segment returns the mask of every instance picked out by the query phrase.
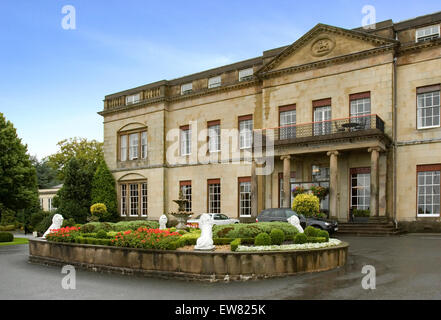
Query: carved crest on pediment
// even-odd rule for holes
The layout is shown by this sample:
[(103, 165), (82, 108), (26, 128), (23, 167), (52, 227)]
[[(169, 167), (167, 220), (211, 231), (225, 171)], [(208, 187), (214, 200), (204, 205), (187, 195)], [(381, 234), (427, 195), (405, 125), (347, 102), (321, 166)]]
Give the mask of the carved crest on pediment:
[(312, 43), (311, 48), (311, 54), (316, 57), (319, 57), (324, 56), (330, 53), (335, 47), (336, 43), (334, 39), (329, 36), (325, 35), (327, 36), (322, 36), (317, 39)]

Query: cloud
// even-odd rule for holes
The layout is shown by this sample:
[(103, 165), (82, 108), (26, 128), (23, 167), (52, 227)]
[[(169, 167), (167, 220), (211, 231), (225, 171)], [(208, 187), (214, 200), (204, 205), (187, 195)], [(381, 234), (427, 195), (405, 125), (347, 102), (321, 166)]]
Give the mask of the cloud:
[(197, 72), (235, 62), (234, 57), (215, 53), (207, 53), (182, 50), (170, 45), (150, 41), (142, 37), (130, 36), (132, 37), (111, 35), (100, 32), (88, 31), (81, 33), (86, 39), (121, 57), (121, 63), (133, 63), (139, 68), (150, 68), (157, 73), (160, 72), (162, 77), (155, 79), (160, 80), (169, 77), (183, 76), (182, 72)]

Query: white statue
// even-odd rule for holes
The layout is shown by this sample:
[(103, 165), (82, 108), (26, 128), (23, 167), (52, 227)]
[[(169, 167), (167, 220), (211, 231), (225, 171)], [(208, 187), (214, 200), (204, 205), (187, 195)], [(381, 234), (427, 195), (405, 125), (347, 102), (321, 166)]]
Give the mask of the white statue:
[(159, 229), (161, 230), (165, 230), (167, 228), (166, 225), (168, 220), (166, 215), (163, 214), (159, 219), (159, 223), (160, 225)]
[(206, 251), (212, 250), (215, 248), (212, 236), (213, 236), (212, 232), (212, 228), (214, 224), (214, 221), (209, 214), (203, 214), (200, 219), (199, 223), (199, 227), (201, 230), (201, 235), (197, 240), (196, 247), (195, 245), (195, 250), (208, 250)]
[(53, 231), (51, 230), (56, 230), (61, 228), (64, 218), (59, 214), (55, 214), (53, 217), (51, 226), (48, 229), (44, 234), (42, 238), (45, 239), (47, 234), (51, 233)]
[(301, 226), (299, 218), (295, 215), (294, 215), (289, 218), (288, 217), (288, 222), (295, 227), (296, 227), (299, 232), (300, 233), (304, 233), (304, 231), (302, 227)]

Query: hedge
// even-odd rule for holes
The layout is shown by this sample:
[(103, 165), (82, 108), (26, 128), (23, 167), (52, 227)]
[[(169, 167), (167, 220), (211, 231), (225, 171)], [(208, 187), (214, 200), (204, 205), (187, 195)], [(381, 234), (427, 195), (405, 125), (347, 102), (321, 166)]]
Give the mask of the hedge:
[(218, 225), (213, 227), (213, 238), (255, 238), (259, 234), (264, 232), (270, 234), (273, 229), (278, 229), (282, 230), (286, 238), (290, 237), (292, 239), (298, 232), (297, 228), (286, 222), (259, 222), (261, 223), (247, 224)]
[(0, 232), (0, 242), (12, 242), (14, 241), (14, 237), (12, 233), (6, 232)]

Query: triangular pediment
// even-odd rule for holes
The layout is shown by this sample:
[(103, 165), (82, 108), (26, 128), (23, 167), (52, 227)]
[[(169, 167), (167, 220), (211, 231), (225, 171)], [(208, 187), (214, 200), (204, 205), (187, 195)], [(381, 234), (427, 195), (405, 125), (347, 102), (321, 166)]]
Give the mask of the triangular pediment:
[(335, 27), (322, 24), (318, 24), (312, 29), (298, 40), (288, 47), (275, 57), (264, 65), (257, 73), (262, 74), (273, 71), (288, 69), (294, 67), (345, 56), (358, 53), (396, 45), (398, 41), (362, 32)]

